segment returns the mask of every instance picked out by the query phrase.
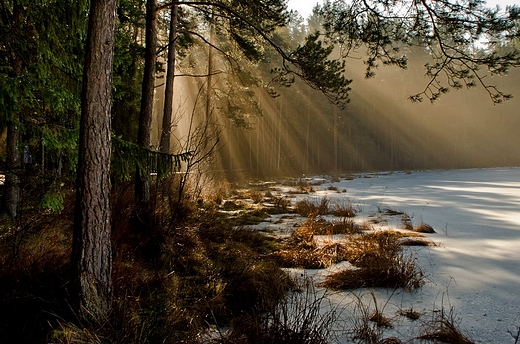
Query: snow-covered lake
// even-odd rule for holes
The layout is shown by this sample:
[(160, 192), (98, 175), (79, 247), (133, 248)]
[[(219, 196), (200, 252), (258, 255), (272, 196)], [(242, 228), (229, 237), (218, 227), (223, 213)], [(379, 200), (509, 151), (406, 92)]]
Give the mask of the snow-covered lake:
[[(520, 168), (495, 168), (445, 171), (427, 171), (408, 173), (393, 173), (373, 175), (369, 178), (358, 178), (320, 185), (310, 197), (326, 196), (332, 201), (348, 198), (360, 211), (357, 218), (367, 217), (385, 208), (402, 211), (411, 216), (414, 225), (424, 221), (438, 232), (427, 237), (439, 245), (435, 247), (416, 247), (418, 261), (427, 275), (427, 283), (415, 293), (400, 291), (396, 293), (385, 290), (375, 290), (379, 309), (385, 306), (385, 313), (391, 316), (401, 309), (413, 309), (423, 314), (423, 319), (442, 308), (448, 312), (452, 309), (456, 318), (460, 320), (459, 326), (477, 343), (515, 343), (509, 331), (515, 334), (520, 323)], [(419, 323), (401, 319), (396, 321), (395, 327), (389, 333), (407, 340), (417, 334)], [(334, 295), (338, 302), (349, 299), (347, 293)], [(328, 190), (329, 186), (336, 186), (340, 192)]]

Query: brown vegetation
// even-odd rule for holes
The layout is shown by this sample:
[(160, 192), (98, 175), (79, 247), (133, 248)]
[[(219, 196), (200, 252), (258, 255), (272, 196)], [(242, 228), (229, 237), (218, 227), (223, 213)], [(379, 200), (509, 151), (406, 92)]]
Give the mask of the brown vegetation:
[[(103, 342), (144, 343), (168, 342), (173, 343), (215, 342), (242, 343), (330, 343), (336, 311), (321, 312), (325, 296), (312, 287), (312, 282), (299, 282), (282, 271), (280, 267), (324, 268), (342, 261), (349, 261), (354, 267), (327, 277), (321, 286), (334, 289), (347, 289), (376, 286), (414, 290), (422, 285), (422, 272), (411, 256), (403, 252), (403, 245), (424, 243), (419, 233), (376, 231), (353, 220), (349, 202), (336, 206), (325, 199), (316, 204), (304, 202), (298, 206), (311, 208), (310, 213), (337, 213), (338, 221), (327, 221), (318, 215), (308, 217), (285, 241), (236, 224), (266, 217), (268, 212), (254, 198), (260, 199), (261, 192), (243, 192), (239, 194), (227, 187), (207, 198), (183, 199), (182, 203), (177, 203), (175, 192), (168, 187), (157, 191), (152, 232), (147, 232), (133, 212), (132, 189), (122, 184), (113, 192), (112, 206), (114, 210), (112, 239), (114, 253), (113, 270), (114, 298), (112, 310), (105, 322), (97, 325), (79, 322), (69, 303), (71, 229), (72, 225), (72, 197), (65, 197), (65, 212), (25, 212), (18, 222), (3, 220), (0, 226), (0, 308), (5, 311), (0, 315), (0, 337), (10, 343), (32, 343), (50, 341), (54, 343)], [(377, 306), (375, 311), (367, 309), (362, 321), (355, 323), (350, 331), (355, 339), (373, 343), (401, 343), (397, 338), (382, 338), (382, 329), (393, 326), (391, 321)], [(441, 331), (452, 329), (449, 322), (437, 321), (423, 332), (422, 340), (441, 338)], [(261, 198), (280, 204), (273, 206), (282, 212), (285, 198), (267, 193)], [(345, 235), (339, 240), (323, 240), (319, 245), (315, 240), (317, 236)], [(419, 313), (408, 310), (401, 314), (415, 320)], [(209, 331), (226, 325), (230, 330), (225, 332)], [(232, 206), (240, 211), (225, 211)]]
[(349, 201), (331, 203), (329, 199), (325, 197), (318, 199), (305, 199), (300, 201), (296, 203), (295, 208), (295, 212), (301, 216), (310, 218), (330, 214), (339, 217), (343, 218), (350, 217), (355, 217), (356, 212), (352, 205)]
[(308, 219), (287, 238), (280, 249), (271, 255), (282, 267), (291, 267), (308, 268), (312, 269), (328, 267), (336, 263), (347, 260), (347, 254), (348, 250), (345, 244), (335, 242), (319, 247), (316, 243), (314, 235), (330, 235), (359, 233), (363, 229), (351, 220), (342, 220), (334, 222), (328, 222), (321, 218), (312, 217)]
[[(3, 220), (0, 227), (0, 338), (8, 343), (38, 343), (50, 340), (56, 343), (87, 342), (91, 343), (110, 342), (128, 343), (193, 342), (210, 324), (227, 325), (239, 317), (256, 315), (274, 308), (294, 286), (294, 281), (266, 256), (277, 247), (277, 240), (257, 231), (242, 227), (233, 227), (215, 208), (199, 207), (196, 202), (186, 201), (181, 205), (157, 194), (152, 232), (146, 232), (137, 217), (133, 217), (131, 189), (121, 186), (113, 197), (113, 245), (114, 251), (113, 270), (114, 300), (109, 319), (97, 325), (79, 322), (74, 312), (69, 306), (71, 229), (73, 213), (36, 212), (31, 215), (26, 212), (19, 222)], [(72, 200), (67, 200), (64, 209), (73, 209)], [(182, 219), (172, 216), (176, 212), (182, 213)]]
[(431, 320), (423, 324), (422, 334), (417, 338), (424, 341), (430, 341), (436, 343), (446, 343), (469, 344), (475, 343), (466, 335), (461, 331), (454, 317), (453, 310), (452, 308), (447, 314), (443, 309), (433, 313), (434, 314)]
[(352, 240), (348, 243), (350, 254), (348, 261), (356, 267), (356, 269), (346, 269), (328, 276), (321, 286), (333, 289), (352, 289), (366, 287), (377, 287), (404, 288), (408, 290), (414, 290), (420, 287), (424, 283), (422, 270), (416, 263), (412, 255), (407, 255), (403, 252), (402, 247), (398, 240), (398, 236), (389, 231), (380, 231), (361, 235), (356, 240)]

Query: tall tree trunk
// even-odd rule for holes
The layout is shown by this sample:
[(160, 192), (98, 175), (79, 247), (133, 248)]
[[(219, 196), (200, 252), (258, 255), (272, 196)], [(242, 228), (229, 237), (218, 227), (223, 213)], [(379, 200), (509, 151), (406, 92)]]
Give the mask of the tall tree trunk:
[[(5, 191), (3, 197), (3, 208), (9, 217), (14, 218), (18, 216), (18, 208), (20, 200), (20, 183), (21, 159), (20, 150), (19, 113), (15, 110), (12, 114), (11, 120), (8, 124), (6, 143), (6, 156), (7, 170), (5, 176)], [(20, 26), (22, 22), (19, 1), (13, 1), (13, 15), (12, 19), (13, 27), (17, 30), (21, 29)], [(21, 59), (16, 56), (12, 60), (12, 64), (15, 78), (21, 77), (23, 68)]]
[(78, 313), (84, 319), (100, 321), (106, 317), (110, 308), (112, 291), (111, 272), (112, 255), (111, 248), (110, 176), (111, 138), (111, 94), (117, 0), (92, 0), (91, 4), (83, 81), (78, 174), (77, 179), (77, 191), (72, 254), (74, 273), (74, 284), (77, 294)]
[(309, 157), (310, 137), (310, 105), (311, 107), (310, 100), (310, 88), (308, 88), (307, 99), (307, 103), (306, 101), (307, 107), (307, 115), (306, 136), (306, 149), (305, 154), (304, 171), (305, 173), (309, 173)]
[(161, 137), (160, 146), (160, 151), (164, 153), (170, 153), (171, 130), (172, 126), (172, 115), (173, 109), (174, 89), (175, 67), (176, 60), (175, 59), (176, 44), (178, 11), (178, 6), (174, 5), (171, 9), (170, 27), (169, 36), (167, 70), (165, 90), (165, 98), (163, 116)]
[(334, 150), (334, 174), (338, 174), (338, 116), (336, 112), (336, 107), (337, 106), (333, 105), (333, 117), (334, 115), (333, 122), (333, 130)]
[(209, 45), (208, 56), (207, 79), (207, 86), (206, 109), (206, 120), (211, 122), (210, 119), (212, 111), (212, 89), (213, 57), (213, 45), (212, 47), (213, 41), (214, 32), (213, 19), (213, 11), (211, 17), (209, 21), (210, 28)]
[[(157, 15), (156, 10), (157, 0), (147, 0), (146, 7), (146, 19), (145, 58), (144, 75), (142, 87), (142, 97), (139, 121), (138, 140), (138, 144), (148, 150), (151, 146), (151, 127), (153, 112), (155, 77), (157, 56), (156, 52), (157, 44)], [(150, 175), (146, 161), (142, 161), (144, 169), (144, 174), (137, 170), (135, 190), (136, 201), (141, 208), (147, 211), (150, 200)]]

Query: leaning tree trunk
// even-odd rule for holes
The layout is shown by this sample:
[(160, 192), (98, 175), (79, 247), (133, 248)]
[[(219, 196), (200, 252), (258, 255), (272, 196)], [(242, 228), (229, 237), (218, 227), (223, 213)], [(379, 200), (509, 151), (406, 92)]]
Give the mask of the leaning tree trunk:
[[(154, 95), (156, 64), (157, 56), (156, 52), (157, 42), (157, 17), (156, 10), (157, 0), (147, 0), (146, 7), (146, 19), (145, 58), (144, 75), (142, 87), (142, 97), (139, 121), (138, 140), (138, 145), (148, 150), (151, 145), (151, 127), (153, 112)], [(146, 161), (141, 161), (142, 169), (136, 173), (135, 197), (139, 207), (147, 213), (150, 200), (150, 175)]]
[(165, 97), (163, 115), (162, 128), (160, 146), (160, 151), (164, 153), (170, 153), (171, 130), (172, 126), (172, 115), (173, 109), (174, 89), (175, 67), (175, 57), (177, 30), (178, 6), (174, 5), (171, 9), (171, 13), (169, 37), (168, 53), (167, 70), (165, 90)]
[(78, 313), (84, 319), (99, 321), (105, 319), (110, 308), (112, 291), (111, 272), (112, 253), (111, 248), (110, 175), (111, 140), (110, 136), (111, 126), (111, 94), (117, 0), (92, 0), (91, 4), (83, 81), (78, 174), (72, 257), (74, 273), (74, 283), (77, 299)]

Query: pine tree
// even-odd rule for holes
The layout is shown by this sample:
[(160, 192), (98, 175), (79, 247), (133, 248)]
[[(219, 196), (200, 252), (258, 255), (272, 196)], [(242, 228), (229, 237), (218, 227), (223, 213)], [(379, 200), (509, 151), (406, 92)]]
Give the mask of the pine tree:
[(99, 321), (105, 319), (110, 309), (112, 292), (111, 269), (112, 254), (111, 250), (110, 173), (111, 145), (111, 96), (116, 14), (117, 0), (93, 0), (91, 3), (83, 82), (78, 174), (72, 258), (75, 276), (74, 277), (79, 315), (84, 319)]

